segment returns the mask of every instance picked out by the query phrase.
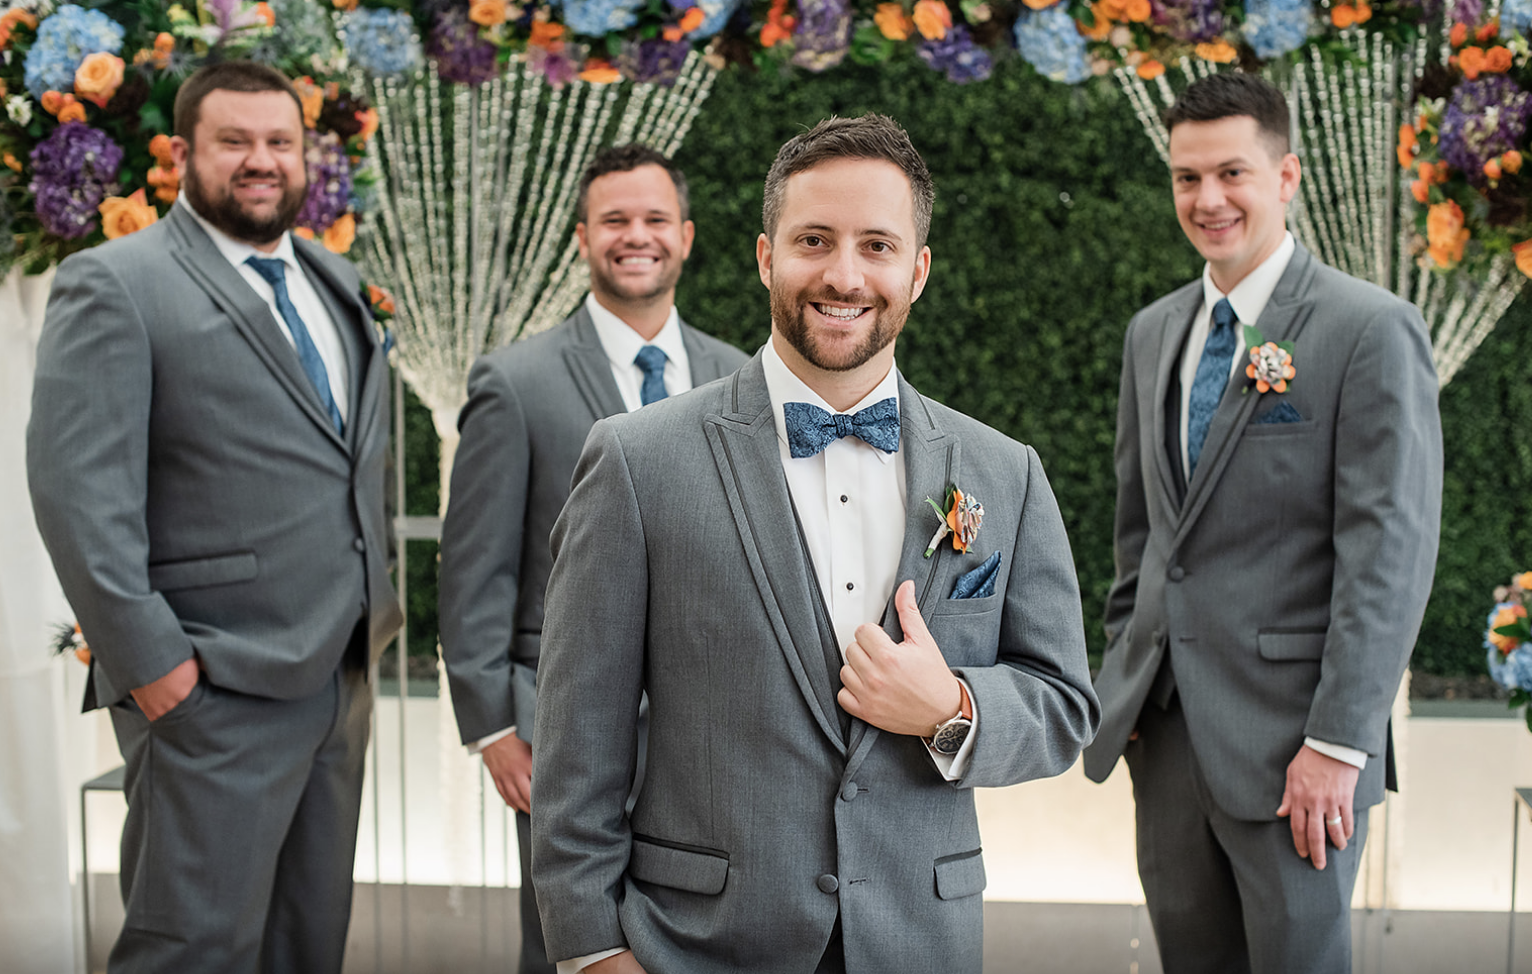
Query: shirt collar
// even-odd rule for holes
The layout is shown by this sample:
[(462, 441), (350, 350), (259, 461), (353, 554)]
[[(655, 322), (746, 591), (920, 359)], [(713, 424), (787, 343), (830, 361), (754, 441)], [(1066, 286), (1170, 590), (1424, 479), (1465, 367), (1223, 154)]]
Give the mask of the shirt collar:
[(1253, 325), (1258, 320), (1287, 267), (1296, 249), (1294, 237), (1287, 231), (1277, 249), (1265, 260), (1248, 274), (1225, 296), (1212, 281), (1210, 267), (1205, 266), (1202, 280), (1205, 306), (1210, 309), (1223, 297), (1227, 297), (1240, 323)]
[(684, 340), (676, 307), (672, 305), (665, 323), (652, 341), (647, 342), (629, 325), (598, 302), (593, 293), (588, 293), (584, 305), (591, 318), (602, 346), (611, 363), (618, 367), (632, 367), (639, 350), (648, 343), (659, 347), (671, 362), (686, 362)]
[(195, 210), (184, 193), (178, 195), (177, 204), (184, 207), (209, 236), (217, 249), (229, 263), (237, 268), (252, 256), (264, 259), (281, 259), (290, 271), (302, 271), (296, 259), (290, 233), (284, 232), (279, 239), (275, 251), (268, 253), (258, 250), (250, 244), (234, 240)]
[[(777, 433), (782, 444), (787, 443), (783, 404), (787, 402), (806, 402), (833, 414), (840, 412), (831, 407), (823, 398), (791, 371), (776, 350), (772, 341), (768, 339), (762, 353), (763, 368)], [(897, 366), (891, 365), (889, 371), (876, 387), (860, 401), (844, 412), (851, 414), (888, 398), (894, 398), (897, 407), (899, 399)], [(895, 454), (868, 447), (882, 463), (892, 462)]]

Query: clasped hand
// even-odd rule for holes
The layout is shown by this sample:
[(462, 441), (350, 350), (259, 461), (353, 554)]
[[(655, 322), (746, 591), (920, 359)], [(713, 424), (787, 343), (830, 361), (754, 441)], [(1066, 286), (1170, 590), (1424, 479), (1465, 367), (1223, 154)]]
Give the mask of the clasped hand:
[(958, 713), (961, 703), (960, 686), (920, 615), (912, 580), (906, 580), (897, 589), (893, 600), (904, 632), (904, 641), (896, 645), (881, 627), (868, 623), (857, 628), (853, 642), (846, 649), (839, 703), (849, 714), (888, 732), (923, 737), (930, 736), (938, 725)]

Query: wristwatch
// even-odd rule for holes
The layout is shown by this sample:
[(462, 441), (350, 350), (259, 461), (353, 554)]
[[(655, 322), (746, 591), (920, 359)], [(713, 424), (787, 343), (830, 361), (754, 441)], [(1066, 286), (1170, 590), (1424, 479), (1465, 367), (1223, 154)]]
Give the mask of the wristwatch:
[(959, 712), (948, 720), (938, 725), (928, 742), (932, 749), (941, 755), (955, 755), (962, 747), (972, 728), (973, 707), (966, 685), (959, 681), (961, 699)]

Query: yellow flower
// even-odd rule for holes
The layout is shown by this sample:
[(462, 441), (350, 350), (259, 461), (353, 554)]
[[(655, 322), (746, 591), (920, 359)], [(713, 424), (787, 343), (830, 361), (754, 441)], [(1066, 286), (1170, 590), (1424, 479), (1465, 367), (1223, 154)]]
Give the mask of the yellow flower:
[(102, 220), (102, 231), (108, 239), (115, 239), (133, 233), (157, 222), (158, 214), (154, 207), (147, 203), (144, 189), (140, 188), (128, 197), (108, 197), (98, 207)]
[(950, 11), (945, 3), (935, 0), (917, 0), (913, 13), (913, 21), (920, 34), (927, 40), (943, 40), (952, 25)]
[(331, 224), (325, 231), (322, 238), (323, 245), (332, 252), (339, 254), (347, 254), (355, 239), (356, 232), (355, 217), (350, 213), (344, 213)]
[(878, 4), (874, 17), (874, 22), (883, 36), (888, 39), (896, 41), (906, 41), (914, 27), (914, 23), (906, 13), (900, 3), (886, 2)]

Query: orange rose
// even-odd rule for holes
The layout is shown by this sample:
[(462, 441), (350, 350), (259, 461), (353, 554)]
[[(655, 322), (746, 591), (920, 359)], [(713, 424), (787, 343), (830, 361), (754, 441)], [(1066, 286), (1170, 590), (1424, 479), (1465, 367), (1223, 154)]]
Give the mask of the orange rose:
[(1366, 0), (1362, 0), (1356, 4), (1356, 24), (1362, 24), (1368, 22), (1371, 18), (1373, 12), (1371, 6), (1364, 1)]
[(370, 108), (364, 111), (355, 112), (355, 117), (361, 126), (357, 136), (362, 142), (367, 142), (376, 134), (379, 124), (379, 116), (375, 108)]
[(1407, 123), (1400, 126), (1396, 152), (1398, 160), (1400, 166), (1407, 169), (1413, 166), (1418, 149), (1418, 140), (1414, 128)]
[(1417, 202), (1423, 205), (1427, 203), (1429, 199), (1429, 185), (1424, 179), (1412, 181), (1410, 184), (1410, 190), (1413, 197)]
[(311, 241), (315, 238), (315, 234), (313, 230), (304, 226), (298, 226), (291, 229), (292, 234), (306, 240)]
[(1455, 201), (1448, 200), (1431, 206), (1427, 215), (1427, 231), (1430, 257), (1437, 266), (1444, 269), (1449, 269), (1461, 261), (1466, 243), (1470, 237), (1470, 231), (1464, 227), (1464, 219), (1461, 209)]
[(1500, 26), (1498, 16), (1477, 29), (1475, 37), (1481, 43), (1487, 42), (1498, 35)]
[(1526, 276), (1532, 279), (1532, 239), (1513, 245), (1512, 250), (1518, 270)]
[(1489, 49), (1486, 55), (1484, 70), (1490, 73), (1503, 73), (1509, 71), (1513, 63), (1512, 53), (1506, 47), (1498, 45)]
[(1349, 4), (1339, 4), (1331, 8), (1331, 20), (1334, 26), (1340, 29), (1345, 29), (1355, 25), (1357, 18), (1357, 10)]
[(103, 51), (85, 56), (76, 71), (74, 85), (76, 94), (104, 109), (123, 82), (125, 65), (121, 58)]
[(57, 117), (60, 124), (71, 122), (86, 122), (86, 114), (83, 103), (76, 100), (71, 96), (67, 96), (69, 100), (60, 111)]
[(115, 239), (135, 232), (157, 222), (158, 214), (154, 207), (147, 203), (144, 190), (140, 188), (128, 197), (107, 197), (98, 207), (102, 220), (102, 231), (108, 239)]
[(354, 242), (356, 234), (356, 225), (354, 216), (350, 213), (344, 213), (333, 222), (324, 232), (322, 239), (323, 245), (333, 253), (344, 254), (348, 252)]
[(1484, 174), (1492, 181), (1497, 181), (1501, 178), (1502, 172), (1500, 163), (1498, 159), (1491, 159), (1484, 164), (1483, 169)]
[(1512, 585), (1525, 591), (1532, 590), (1532, 572), (1523, 572), (1512, 577)]
[(1029, 8), (1033, 10), (1043, 10), (1054, 5), (1060, 0), (1023, 0), (1023, 3)]
[(874, 23), (885, 38), (896, 41), (906, 41), (914, 29), (914, 23), (906, 13), (900, 3), (886, 2), (878, 4), (874, 16)]
[(148, 147), (153, 158), (163, 166), (169, 166), (172, 161), (170, 136), (162, 133), (155, 135), (151, 140)]
[(1089, 40), (1098, 41), (1106, 40), (1112, 29), (1112, 21), (1102, 10), (1102, 5), (1098, 3), (1091, 6), (1094, 17), (1094, 25), (1088, 27), (1078, 20), (1076, 24), (1078, 32)]
[(13, 8), (0, 15), (0, 51), (10, 47), (15, 26), (19, 24), (35, 31), (38, 23), (37, 18), (29, 12), (21, 9)]
[[(940, 40), (945, 38), (947, 32), (952, 26), (950, 10), (941, 0), (917, 0), (913, 13), (913, 20), (922, 37), (928, 40)], [(1034, 0), (1025, 0), (1030, 7)], [(1043, 4), (1044, 7), (1051, 5), (1051, 1)]]
[(293, 83), (303, 109), (304, 124), (306, 128), (316, 128), (324, 100), (323, 91), (307, 76), (294, 81)]
[(276, 19), (275, 12), (267, 2), (260, 2), (256, 4), (255, 11), (266, 23), (268, 27), (275, 27), (276, 23)]
[(544, 21), (535, 21), (532, 26), (528, 42), (530, 46), (540, 47), (553, 51), (558, 51), (562, 49), (563, 43), (562, 39), (565, 29), (563, 25)]
[(155, 166), (150, 169), (146, 176), (146, 180), (150, 186), (155, 188), (155, 195), (158, 202), (173, 203), (178, 195), (180, 177), (178, 169), (172, 166)]
[(667, 42), (673, 43), (681, 40), (685, 35), (685, 31), (678, 25), (667, 25), (662, 28), (661, 33), (662, 38)]
[(1467, 41), (1468, 35), (1468, 28), (1466, 24), (1458, 21), (1451, 29), (1449, 36), (1449, 40), (1452, 47), (1457, 48), (1462, 46)]
[(349, 12), (355, 9), (358, 4), (358, 0), (332, 0), (332, 4), (335, 9), (345, 12)]
[(1503, 171), (1509, 174), (1514, 174), (1518, 173), (1522, 165), (1522, 156), (1517, 150), (1511, 150), (1501, 155), (1501, 163)]
[(1127, 19), (1127, 0), (1099, 0), (1093, 7), (1111, 20), (1121, 21)]
[(369, 304), (379, 311), (392, 315), (396, 309), (394, 299), (390, 292), (378, 286), (369, 284), (368, 289)]
[(760, 31), (759, 38), (762, 47), (769, 48), (779, 42), (790, 38), (796, 26), (796, 18), (786, 14), (787, 0), (773, 0), (766, 23)]
[(621, 77), (620, 72), (607, 61), (599, 58), (590, 58), (585, 64), (579, 75), (579, 79), (593, 84), (608, 84), (617, 82)]
[(56, 117), (65, 104), (64, 95), (57, 91), (49, 90), (43, 93), (39, 100), (41, 106), (47, 113)]
[(1152, 9), (1149, 0), (1128, 0), (1126, 7), (1126, 16), (1129, 21), (1139, 23), (1147, 21), (1151, 15)]
[(683, 14), (679, 26), (683, 33), (690, 33), (700, 28), (706, 18), (705, 12), (699, 7), (693, 6)]
[(1226, 41), (1218, 40), (1219, 41), (1199, 43), (1195, 46), (1194, 53), (1199, 57), (1205, 60), (1216, 63), (1233, 63), (1237, 58), (1238, 54), (1236, 49)]
[(14, 171), (20, 173), (23, 169), (23, 165), (19, 159), (11, 153), (7, 152), (3, 154), (3, 164)]
[(1151, 58), (1140, 63), (1136, 68), (1136, 72), (1139, 77), (1145, 80), (1151, 80), (1159, 77), (1164, 74), (1165, 68), (1163, 64), (1157, 60)]
[(469, 20), (484, 27), (491, 27), (503, 23), (507, 18), (508, 11), (506, 0), (472, 0), (469, 10)]

